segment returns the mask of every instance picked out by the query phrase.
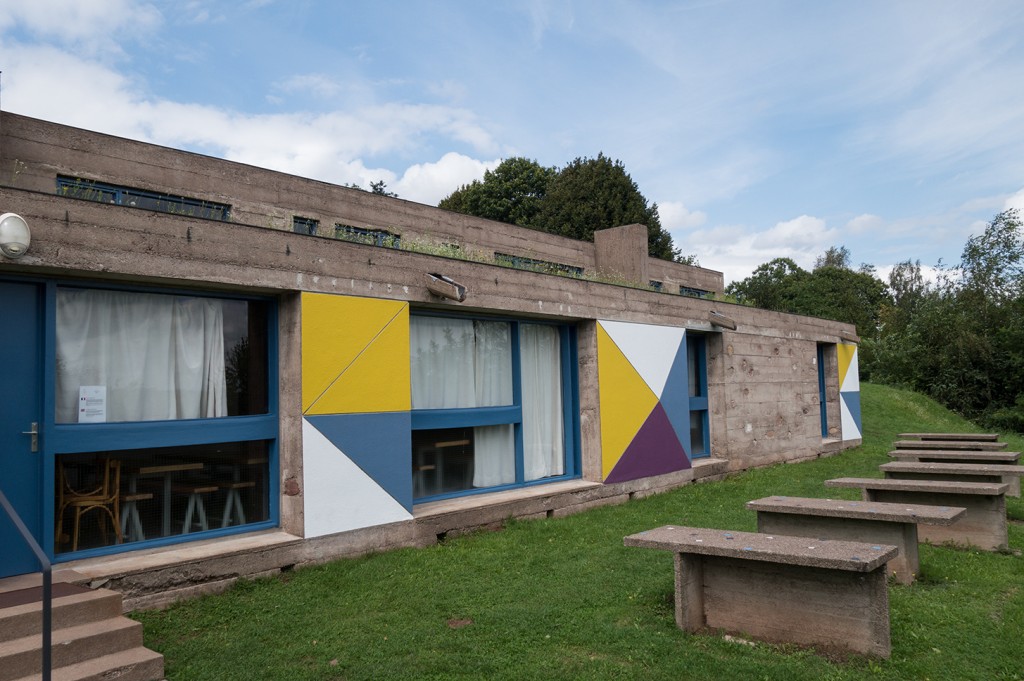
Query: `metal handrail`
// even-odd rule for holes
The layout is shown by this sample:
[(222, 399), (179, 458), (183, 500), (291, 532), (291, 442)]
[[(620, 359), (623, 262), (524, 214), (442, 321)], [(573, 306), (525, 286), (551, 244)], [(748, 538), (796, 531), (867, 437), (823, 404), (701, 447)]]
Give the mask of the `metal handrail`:
[(43, 581), (42, 642), (42, 681), (51, 681), (51, 672), (52, 658), (51, 654), (52, 640), (52, 574), (51, 563), (5, 495), (0, 489), (0, 504), (34, 554), (42, 569)]

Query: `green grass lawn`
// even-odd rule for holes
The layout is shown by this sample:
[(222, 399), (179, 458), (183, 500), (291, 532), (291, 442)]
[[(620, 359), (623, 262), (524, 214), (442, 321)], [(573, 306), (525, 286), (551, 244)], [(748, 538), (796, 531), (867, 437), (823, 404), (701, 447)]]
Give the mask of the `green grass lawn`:
[[(1024, 506), (1020, 499), (1009, 499), (1011, 552), (999, 554), (921, 546), (922, 576), (915, 585), (890, 587), (892, 658), (885, 661), (857, 657), (835, 661), (792, 646), (730, 642), (715, 635), (690, 635), (674, 624), (672, 556), (665, 552), (622, 547), (623, 536), (669, 523), (754, 531), (756, 515), (744, 509), (745, 501), (772, 494), (857, 498), (855, 490), (825, 489), (821, 481), (838, 476), (876, 476), (898, 431), (969, 431), (978, 429), (914, 393), (862, 384), (864, 446), (833, 458), (750, 471), (717, 483), (690, 485), (662, 495), (561, 519), (509, 523), (505, 531), (464, 536), (427, 549), (400, 550), (303, 569), (279, 578), (239, 583), (228, 592), (179, 604), (165, 611), (135, 614), (144, 623), (146, 645), (166, 655), (167, 679), (676, 679), (1024, 679)], [(1022, 439), (1007, 436), (1011, 450), (1022, 450)]]

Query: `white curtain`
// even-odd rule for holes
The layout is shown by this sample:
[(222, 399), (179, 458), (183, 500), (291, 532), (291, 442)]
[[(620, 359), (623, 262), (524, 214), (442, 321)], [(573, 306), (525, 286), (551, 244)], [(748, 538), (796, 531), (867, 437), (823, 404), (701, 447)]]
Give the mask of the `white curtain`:
[(106, 388), (106, 421), (115, 422), (219, 417), (227, 415), (224, 355), (224, 317), (221, 302), (213, 299), (155, 294), (59, 288), (57, 297), (57, 421), (61, 423), (77, 422), (79, 391), (81, 386), (102, 386)]
[[(509, 323), (426, 317), (413, 317), (411, 321), (411, 377), (413, 409), (442, 409), (499, 406), (512, 404), (511, 334)], [(486, 487), (515, 482), (514, 443), (511, 425), (474, 428), (474, 487)]]
[(520, 324), (520, 337), (524, 460), (525, 480), (534, 480), (564, 474), (564, 450), (560, 348), (559, 330), (555, 327), (533, 324)]

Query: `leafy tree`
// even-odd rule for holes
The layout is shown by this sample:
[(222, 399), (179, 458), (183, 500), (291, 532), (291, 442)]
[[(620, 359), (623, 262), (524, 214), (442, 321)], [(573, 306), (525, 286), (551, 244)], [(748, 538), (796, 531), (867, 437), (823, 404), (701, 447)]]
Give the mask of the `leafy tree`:
[(483, 180), (475, 180), (468, 185), (464, 185), (439, 202), (439, 208), (536, 229), (535, 220), (547, 192), (548, 185), (557, 174), (556, 169), (542, 166), (535, 161), (521, 157), (512, 157), (503, 161), (493, 170), (486, 171)]
[(833, 246), (828, 248), (824, 254), (817, 257), (815, 261), (814, 269), (818, 269), (822, 267), (833, 267), (845, 269), (849, 269), (851, 260), (849, 250), (844, 246)]
[(379, 180), (375, 182), (370, 181), (370, 189), (371, 193), (397, 198), (398, 194), (394, 192), (387, 190), (385, 180)]
[(860, 271), (849, 270), (850, 252), (844, 247), (832, 247), (816, 260), (815, 270), (809, 272), (801, 268), (790, 258), (776, 258), (760, 266), (746, 279), (729, 285), (726, 292), (737, 297), (738, 301), (767, 309), (827, 318), (854, 324), (860, 335), (874, 335), (879, 324), (882, 307), (890, 300), (885, 284), (875, 277), (870, 266), (862, 266)]
[(439, 203), (441, 208), (523, 226), (582, 240), (592, 241), (596, 230), (635, 223), (644, 224), (648, 230), (648, 249), (651, 256), (696, 265), (696, 256), (684, 256), (673, 246), (671, 235), (662, 228), (656, 204), (648, 202), (621, 163), (600, 154), (595, 159), (578, 158), (561, 169), (542, 166), (535, 161), (519, 157), (507, 159), (492, 171), (487, 171), (483, 179), (461, 187)]
[(644, 224), (648, 230), (648, 249), (651, 256), (671, 260), (680, 254), (673, 249), (671, 236), (662, 228), (656, 204), (649, 204), (620, 161), (613, 160), (600, 153), (596, 159), (578, 158), (561, 169), (548, 188), (548, 194), (536, 219), (536, 226), (542, 230), (582, 240), (592, 241), (595, 230), (635, 223)]

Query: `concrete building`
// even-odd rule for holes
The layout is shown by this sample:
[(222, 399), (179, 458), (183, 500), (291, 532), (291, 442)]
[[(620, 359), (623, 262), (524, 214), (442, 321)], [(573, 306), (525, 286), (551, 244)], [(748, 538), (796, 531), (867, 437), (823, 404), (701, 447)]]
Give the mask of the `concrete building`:
[[(31, 245), (21, 257), (0, 256), (0, 350), (8, 368), (0, 374), (0, 487), (54, 561), (122, 591), (133, 608), (221, 587), (236, 578), (378, 549), (433, 543), (452, 533), (499, 525), (510, 517), (545, 518), (628, 500), (741, 469), (826, 455), (861, 443), (856, 335), (851, 325), (722, 303), (719, 272), (647, 258), (645, 227), (633, 224), (600, 232), (586, 243), (254, 167), (5, 113), (0, 115), (0, 212), (20, 215), (31, 229)], [(38, 569), (5, 517), (0, 518), (0, 577)]]

